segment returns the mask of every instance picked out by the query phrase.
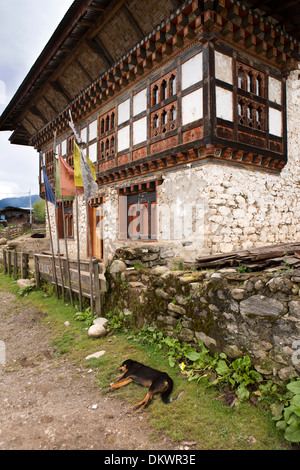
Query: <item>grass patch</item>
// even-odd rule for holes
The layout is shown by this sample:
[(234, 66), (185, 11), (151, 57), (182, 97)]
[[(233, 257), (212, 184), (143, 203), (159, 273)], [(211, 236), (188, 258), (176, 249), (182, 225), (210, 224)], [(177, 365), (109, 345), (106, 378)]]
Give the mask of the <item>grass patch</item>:
[[(153, 439), (159, 438), (161, 430), (176, 441), (195, 441), (199, 449), (212, 450), (278, 450), (289, 449), (288, 444), (284, 441), (282, 433), (277, 430), (271, 414), (260, 406), (255, 407), (249, 402), (243, 402), (233, 409), (225, 405), (223, 401), (215, 399), (223, 392), (208, 387), (205, 383), (190, 382), (181, 374), (178, 366), (170, 367), (168, 359), (164, 355), (162, 350), (155, 344), (147, 345), (132, 340), (131, 333), (119, 330), (103, 338), (93, 339), (88, 337), (86, 324), (75, 319), (76, 309), (53, 296), (45, 297), (45, 292), (35, 290), (19, 298), (16, 282), (0, 273), (0, 292), (11, 292), (17, 294), (16, 307), (25, 306), (35, 307), (44, 314), (41, 320), (51, 333), (53, 347), (58, 359), (62, 356), (81, 367), (93, 368), (95, 372), (95, 385), (105, 394), (110, 383), (118, 377), (117, 367), (127, 358), (132, 358), (168, 373), (174, 381), (172, 396), (173, 402), (167, 405), (162, 402), (159, 395), (155, 396), (152, 404), (143, 413), (153, 428)], [(146, 393), (146, 389), (133, 383), (115, 391), (112, 395), (126, 401), (130, 406), (142, 399)], [(105, 354), (98, 359), (85, 360), (85, 356), (100, 350), (105, 350)], [(69, 327), (64, 326), (66, 321), (70, 323)]]

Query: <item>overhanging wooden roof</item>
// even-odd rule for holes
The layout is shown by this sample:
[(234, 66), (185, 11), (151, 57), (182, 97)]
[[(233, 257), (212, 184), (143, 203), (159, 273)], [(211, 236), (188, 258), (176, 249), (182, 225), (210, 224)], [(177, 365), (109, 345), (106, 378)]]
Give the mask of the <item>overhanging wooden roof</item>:
[[(172, 22), (172, 15), (189, 5), (193, 4), (193, 12), (198, 11), (200, 15), (209, 10), (219, 13), (236, 27), (240, 27), (241, 19), (240, 13), (243, 12), (243, 23), (249, 14), (254, 18), (257, 35), (269, 35), (268, 28), (272, 28), (271, 41), (277, 41), (280, 48), (290, 48), (290, 43), (293, 43), (292, 54), (299, 61), (299, 42), (300, 2), (293, 0), (286, 1), (280, 0), (257, 1), (253, 0), (162, 0), (158, 2), (154, 0), (75, 0), (11, 101), (0, 118), (0, 131), (9, 130), (13, 131), (10, 141), (16, 144), (29, 145), (31, 137), (41, 131), (47, 124), (55, 119), (74, 101), (80, 101), (80, 96), (118, 63), (155, 29), (159, 30), (164, 20), (168, 18)], [(284, 37), (284, 43), (280, 42), (280, 37)], [(226, 25), (222, 27), (226, 34)], [(260, 29), (261, 22), (265, 25)]]

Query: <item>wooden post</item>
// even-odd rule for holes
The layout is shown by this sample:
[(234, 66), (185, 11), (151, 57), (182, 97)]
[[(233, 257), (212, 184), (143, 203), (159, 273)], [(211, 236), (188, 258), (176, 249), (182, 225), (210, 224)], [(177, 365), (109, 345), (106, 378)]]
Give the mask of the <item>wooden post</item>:
[(9, 250), (7, 251), (8, 265), (8, 274), (10, 277), (11, 273), (11, 251)]
[(5, 276), (7, 273), (7, 250), (5, 249), (3, 249), (3, 258), (4, 272)]
[(22, 278), (27, 279), (28, 277), (29, 260), (29, 256), (28, 253), (23, 253), (21, 254), (22, 272)]
[(79, 223), (78, 204), (78, 191), (76, 186), (76, 194), (75, 198), (76, 204), (76, 220), (77, 240), (77, 256), (78, 276), (78, 283), (79, 297), (80, 311), (82, 311), (82, 291), (81, 280), (80, 261), (80, 251), (79, 232)]
[(58, 292), (58, 288), (56, 272), (55, 260), (54, 253), (52, 236), (52, 232), (51, 228), (49, 211), (48, 202), (48, 201), (46, 196), (46, 209), (48, 221), (50, 238), (51, 251), (52, 255), (53, 276), (53, 277), (55, 288), (55, 293), (57, 298), (59, 298)]
[(96, 261), (93, 266), (94, 276), (95, 297), (95, 307), (96, 313), (99, 317), (101, 314), (101, 296), (99, 282), (99, 263), (100, 262)]
[(62, 196), (62, 207), (63, 227), (63, 232), (65, 244), (66, 256), (66, 262), (68, 275), (69, 283), (69, 294), (71, 302), (71, 305), (74, 306), (72, 291), (72, 287), (71, 278), (70, 268), (68, 252), (68, 248), (66, 235), (65, 226), (65, 219), (64, 204), (64, 200)]
[(37, 289), (40, 289), (41, 286), (40, 279), (39, 265), (38, 256), (36, 255), (34, 255), (34, 260), (36, 279), (36, 285)]
[[(57, 298), (59, 298), (58, 291), (58, 286), (56, 272), (55, 260), (54, 253), (53, 242), (52, 235), (52, 231), (51, 227), (49, 209), (48, 204), (47, 193), (45, 198), (46, 204), (46, 208), (48, 223), (49, 228), (50, 242), (52, 257), (53, 275), (53, 279), (55, 287), (55, 293)], [(41, 152), (40, 154), (40, 158), (42, 156)], [(56, 211), (56, 206), (55, 209)]]
[(13, 274), (14, 280), (17, 280), (18, 276), (18, 255), (16, 249), (13, 253)]
[[(63, 273), (61, 259), (60, 253), (59, 238), (58, 226), (57, 209), (56, 185), (56, 130), (54, 133), (53, 155), (54, 176), (55, 192), (54, 190), (55, 196), (55, 218), (56, 232), (57, 248), (57, 252), (58, 256), (60, 273), (61, 278), (62, 294), (64, 303), (65, 301), (65, 291)], [(64, 225), (64, 220), (63, 223)]]
[(90, 224), (89, 219), (88, 202), (86, 198), (86, 208), (87, 228), (88, 235), (89, 253), (89, 264), (90, 284), (90, 300), (91, 312), (92, 316), (94, 315), (94, 311), (93, 290), (93, 267), (92, 252), (91, 241)]

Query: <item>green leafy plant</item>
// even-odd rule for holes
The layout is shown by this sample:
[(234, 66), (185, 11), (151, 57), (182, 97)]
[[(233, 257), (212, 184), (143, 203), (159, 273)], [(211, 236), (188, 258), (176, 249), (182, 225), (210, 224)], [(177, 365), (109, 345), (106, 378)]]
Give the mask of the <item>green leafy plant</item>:
[(27, 296), (29, 292), (30, 292), (34, 289), (34, 285), (29, 285), (25, 287), (21, 289), (20, 288), (19, 295), (21, 297)]
[(88, 327), (92, 325), (94, 320), (96, 317), (92, 315), (90, 306), (82, 312), (80, 311), (76, 312), (74, 316), (74, 319), (78, 321), (83, 321)]
[(278, 402), (274, 404), (271, 408), (273, 413), (273, 419), (278, 422), (276, 424), (277, 428), (284, 432), (284, 436), (287, 441), (296, 443), (300, 443), (300, 379), (298, 379), (289, 383), (286, 387), (288, 390), (286, 397), (286, 403), (282, 403)]
[(108, 331), (122, 329), (125, 325), (126, 321), (126, 317), (123, 312), (124, 311), (119, 311), (113, 310), (115, 311), (111, 311), (106, 315), (107, 321), (108, 319), (108, 324), (106, 328)]

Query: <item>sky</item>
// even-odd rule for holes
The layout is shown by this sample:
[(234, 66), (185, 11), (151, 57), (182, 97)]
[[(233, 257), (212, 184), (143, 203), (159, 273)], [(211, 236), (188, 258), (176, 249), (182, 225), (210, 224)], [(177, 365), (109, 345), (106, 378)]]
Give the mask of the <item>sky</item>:
[[(72, 0), (0, 0), (0, 116), (9, 103), (58, 25), (73, 2)], [(38, 154), (33, 147), (13, 145), (8, 140), (12, 132), (0, 132), (0, 200), (7, 197), (16, 197), (28, 195), (30, 191), (32, 195), (39, 194), (38, 176), (39, 172), (38, 165), (39, 161)]]

